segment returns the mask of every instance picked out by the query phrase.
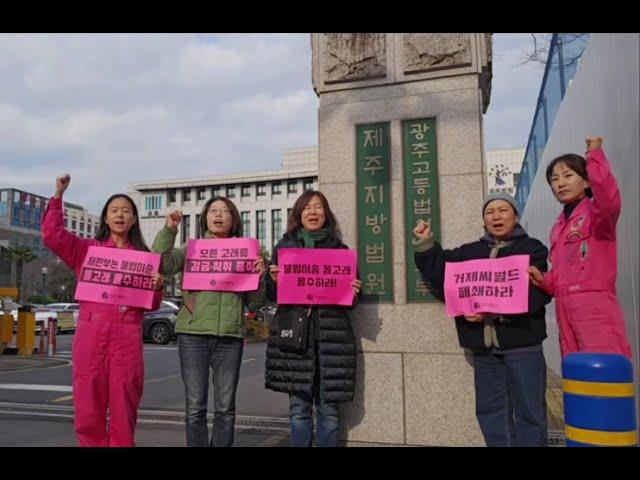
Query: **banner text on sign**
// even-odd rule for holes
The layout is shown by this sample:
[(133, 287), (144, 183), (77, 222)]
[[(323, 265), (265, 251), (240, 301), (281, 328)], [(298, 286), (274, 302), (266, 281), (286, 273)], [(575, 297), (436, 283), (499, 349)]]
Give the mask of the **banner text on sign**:
[(320, 249), (284, 248), (278, 250), (278, 257), (279, 267), (277, 300), (279, 304), (302, 304), (307, 305), (322, 304), (351, 306), (353, 302), (353, 294), (350, 284), (356, 277), (356, 251), (349, 249)]
[(143, 308), (152, 308), (155, 293), (152, 284), (152, 275), (159, 270), (161, 255), (133, 250), (91, 246), (88, 251), (79, 276), (75, 296), (76, 300), (129, 306)]
[(503, 258), (470, 260), (462, 262), (447, 262), (445, 266), (445, 299), (447, 315), (451, 317), (467, 314), (483, 313), (506, 314), (526, 313), (528, 309), (529, 278), (528, 273), (529, 255), (515, 255)]
[(229, 238), (225, 239), (209, 239), (189, 240), (187, 247), (183, 281), (183, 289), (190, 290), (234, 291), (238, 292), (258, 290), (259, 274), (255, 272), (254, 263), (259, 256), (259, 244), (256, 239), (244, 238)]

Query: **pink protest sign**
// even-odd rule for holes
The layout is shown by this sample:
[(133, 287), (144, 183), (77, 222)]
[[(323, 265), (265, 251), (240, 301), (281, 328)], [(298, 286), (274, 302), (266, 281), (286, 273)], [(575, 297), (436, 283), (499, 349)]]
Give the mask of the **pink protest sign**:
[(259, 274), (255, 272), (254, 263), (259, 257), (259, 243), (256, 239), (244, 238), (228, 238), (224, 239), (211, 239), (189, 240), (187, 248), (183, 280), (183, 289), (190, 290), (231, 291), (240, 292), (257, 290), (259, 283)]
[(451, 317), (464, 314), (481, 313), (511, 314), (524, 313), (528, 311), (529, 278), (528, 273), (529, 255), (515, 255), (503, 258), (471, 260), (460, 262), (447, 262), (445, 266), (445, 299), (447, 315)]
[(322, 249), (284, 248), (278, 250), (278, 259), (279, 265), (277, 297), (278, 304), (322, 304), (351, 306), (353, 302), (353, 294), (350, 284), (356, 277), (356, 262), (357, 256), (355, 250), (347, 249)]
[(152, 275), (159, 270), (161, 258), (159, 254), (126, 249), (91, 246), (88, 250), (78, 280), (75, 296), (76, 300), (136, 307), (150, 309), (152, 306), (155, 292), (152, 286)]

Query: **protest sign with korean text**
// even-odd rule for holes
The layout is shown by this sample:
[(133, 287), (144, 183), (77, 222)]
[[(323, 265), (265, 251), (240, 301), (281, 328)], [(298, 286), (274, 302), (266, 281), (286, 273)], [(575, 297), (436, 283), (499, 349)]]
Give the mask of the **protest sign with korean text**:
[(128, 306), (148, 309), (152, 308), (155, 292), (152, 285), (152, 277), (159, 269), (161, 258), (159, 254), (127, 249), (92, 246), (88, 249), (78, 280), (75, 296), (75, 300)]
[(527, 313), (528, 307), (529, 277), (528, 273), (529, 255), (515, 255), (506, 257), (493, 259), (482, 259), (459, 262), (446, 262), (445, 267), (445, 299), (447, 316), (453, 317), (458, 315), (480, 313), (510, 314)]
[(279, 304), (296, 304), (313, 305), (318, 304), (351, 306), (353, 302), (353, 292), (350, 284), (356, 278), (357, 268), (357, 254), (355, 250), (349, 249), (323, 249), (283, 248), (278, 250), (278, 260), (279, 264), (277, 300)]
[(260, 248), (259, 243), (256, 239), (244, 238), (227, 238), (223, 239), (207, 239), (189, 240), (187, 247), (182, 289), (189, 290), (229, 291), (240, 292), (257, 290), (259, 285), (259, 273), (255, 272), (254, 262), (260, 257)]

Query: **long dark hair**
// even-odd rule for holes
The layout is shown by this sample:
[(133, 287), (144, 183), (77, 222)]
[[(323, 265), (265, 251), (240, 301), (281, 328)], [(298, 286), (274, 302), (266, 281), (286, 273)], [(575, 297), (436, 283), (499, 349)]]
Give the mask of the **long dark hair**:
[(232, 226), (228, 237), (240, 237), (242, 234), (242, 223), (240, 215), (236, 206), (230, 199), (220, 196), (215, 196), (206, 202), (201, 212), (198, 232), (198, 238), (204, 238), (207, 231), (208, 231), (207, 220), (207, 214), (211, 204), (217, 201), (221, 201), (225, 203), (229, 209), (232, 217)]
[(133, 245), (136, 250), (146, 251), (150, 251), (144, 239), (140, 229), (138, 211), (135, 203), (128, 195), (120, 193), (116, 193), (107, 200), (102, 210), (98, 232), (95, 236), (95, 240), (104, 241), (110, 237), (111, 231), (109, 227), (106, 223), (106, 218), (109, 205), (115, 198), (125, 198), (130, 204), (136, 220), (132, 226), (128, 233), (128, 239)]
[(337, 221), (329, 206), (328, 201), (324, 194), (319, 191), (311, 190), (307, 190), (296, 200), (287, 221), (287, 231), (285, 236), (291, 239), (295, 239), (299, 230), (303, 228), (301, 220), (302, 213), (305, 207), (315, 195), (319, 197), (323, 206), (325, 217), (324, 229), (328, 230), (328, 237), (335, 240), (342, 241), (342, 235)]
[[(573, 171), (586, 181), (589, 181), (586, 166), (586, 161), (582, 156), (575, 154), (564, 154), (551, 161), (546, 170), (546, 178), (549, 185), (551, 186), (551, 178), (553, 174), (553, 170), (556, 165), (563, 162), (567, 167)], [(593, 196), (591, 188), (589, 187), (585, 189), (585, 193), (588, 198), (592, 198)]]

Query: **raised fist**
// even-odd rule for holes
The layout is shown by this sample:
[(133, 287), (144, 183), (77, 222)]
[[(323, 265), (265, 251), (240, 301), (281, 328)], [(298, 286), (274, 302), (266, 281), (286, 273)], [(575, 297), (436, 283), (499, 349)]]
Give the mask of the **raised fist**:
[(177, 230), (178, 226), (180, 223), (182, 219), (182, 212), (179, 210), (175, 210), (166, 215), (166, 226), (171, 229)]
[(585, 140), (587, 148), (587, 152), (600, 148), (601, 148), (603, 142), (603, 138), (601, 137), (589, 137), (585, 139)]
[(430, 222), (426, 222), (422, 220), (418, 220), (417, 224), (413, 231), (414, 235), (419, 239), (425, 239), (431, 236), (432, 232)]
[(70, 183), (71, 178), (69, 174), (65, 174), (56, 178), (56, 187), (55, 198), (60, 198), (68, 187)]

